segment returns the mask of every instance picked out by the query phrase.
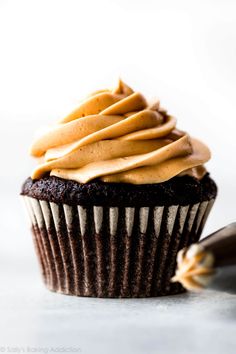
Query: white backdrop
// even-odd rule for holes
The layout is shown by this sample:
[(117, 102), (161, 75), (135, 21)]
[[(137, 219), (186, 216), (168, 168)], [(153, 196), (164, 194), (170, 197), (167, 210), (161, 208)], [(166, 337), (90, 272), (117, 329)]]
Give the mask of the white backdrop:
[(201, 1), (166, 1), (116, 0), (84, 1), (72, 0), (8, 1), (0, 0), (0, 61), (1, 177), (5, 182), (2, 193), (10, 188), (16, 196), (23, 178), (28, 176), (34, 163), (26, 153), (35, 130), (42, 125), (50, 123), (67, 113), (74, 107), (80, 98), (95, 89), (114, 86), (119, 76), (135, 89), (152, 97), (157, 96), (168, 110), (178, 118), (178, 126), (207, 142), (212, 151), (212, 159), (207, 165), (219, 187), (219, 197), (214, 211), (216, 218), (212, 218), (212, 227), (220, 226), (234, 219), (236, 163), (235, 155), (236, 149), (235, 131), (236, 127), (236, 4), (234, 0), (215, 1), (211, 0)]
[(39, 280), (31, 244), (18, 198), (21, 183), (30, 173), (34, 163), (28, 155), (28, 148), (36, 129), (60, 118), (74, 107), (80, 98), (97, 89), (115, 86), (119, 76), (132, 87), (151, 97), (156, 96), (160, 99), (163, 106), (178, 119), (178, 127), (201, 139), (208, 144), (212, 151), (212, 158), (207, 167), (218, 184), (219, 195), (204, 234), (235, 220), (236, 176), (236, 1), (224, 0), (145, 0), (80, 0), (0, 0), (0, 149), (1, 153), (0, 176), (0, 226), (1, 234), (0, 261), (4, 270), (16, 267), (24, 269), (20, 274), (28, 274), (25, 268), (33, 270), (33, 278)]

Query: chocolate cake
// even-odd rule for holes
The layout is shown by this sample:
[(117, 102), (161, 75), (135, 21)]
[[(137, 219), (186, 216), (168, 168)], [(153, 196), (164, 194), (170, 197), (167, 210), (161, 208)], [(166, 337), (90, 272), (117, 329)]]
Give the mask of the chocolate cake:
[(216, 197), (217, 188), (215, 183), (207, 173), (201, 180), (188, 176), (176, 177), (166, 182), (155, 184), (149, 184), (137, 185), (121, 183), (105, 183), (98, 180), (83, 184), (73, 181), (67, 180), (52, 176), (48, 176), (34, 181), (29, 177), (22, 186), (22, 195), (27, 195), (31, 197), (56, 203), (62, 203), (70, 205), (77, 205), (122, 206), (149, 206), (187, 205), (211, 199)]

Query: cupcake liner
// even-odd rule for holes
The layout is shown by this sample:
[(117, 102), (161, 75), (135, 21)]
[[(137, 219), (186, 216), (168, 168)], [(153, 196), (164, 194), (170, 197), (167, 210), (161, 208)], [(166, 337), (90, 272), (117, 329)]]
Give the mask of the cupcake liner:
[(46, 285), (50, 290), (71, 295), (101, 297), (145, 297), (175, 294), (184, 291), (180, 284), (171, 283), (170, 280), (175, 270), (177, 252), (182, 248), (199, 239), (211, 208), (215, 199), (191, 205), (183, 206), (178, 205), (149, 207), (132, 207), (72, 206), (39, 200), (30, 197), (24, 196), (25, 201), (32, 226), (33, 239), (43, 278)]

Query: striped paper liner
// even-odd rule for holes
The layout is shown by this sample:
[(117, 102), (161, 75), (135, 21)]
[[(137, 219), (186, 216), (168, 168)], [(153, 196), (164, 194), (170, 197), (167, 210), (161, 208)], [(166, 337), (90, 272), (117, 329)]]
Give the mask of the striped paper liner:
[(184, 291), (180, 284), (169, 282), (175, 270), (177, 252), (182, 248), (198, 240), (215, 199), (191, 205), (183, 206), (132, 207), (72, 206), (39, 200), (24, 196), (25, 201), (32, 226), (33, 239), (43, 278), (46, 285), (50, 290), (70, 295), (100, 297), (145, 297), (175, 294)]

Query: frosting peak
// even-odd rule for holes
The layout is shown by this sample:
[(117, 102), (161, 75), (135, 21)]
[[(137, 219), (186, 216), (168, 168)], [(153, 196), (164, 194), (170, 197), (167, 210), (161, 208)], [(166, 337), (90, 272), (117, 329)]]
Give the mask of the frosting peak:
[(117, 87), (113, 90), (106, 90), (96, 91), (79, 104), (78, 108), (48, 130), (35, 141), (31, 148), (31, 154), (35, 157), (40, 157), (44, 160), (33, 172), (31, 177), (36, 180), (49, 172), (53, 175), (67, 179), (71, 179), (83, 183), (99, 178), (105, 182), (119, 182), (139, 184), (163, 182), (177, 175), (185, 173), (201, 178), (204, 174), (205, 170), (202, 165), (211, 158), (209, 150), (203, 143), (176, 129), (176, 119), (165, 112), (160, 106), (159, 101), (149, 104), (140, 92), (135, 92), (119, 79)]

